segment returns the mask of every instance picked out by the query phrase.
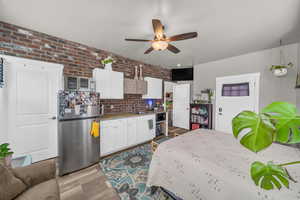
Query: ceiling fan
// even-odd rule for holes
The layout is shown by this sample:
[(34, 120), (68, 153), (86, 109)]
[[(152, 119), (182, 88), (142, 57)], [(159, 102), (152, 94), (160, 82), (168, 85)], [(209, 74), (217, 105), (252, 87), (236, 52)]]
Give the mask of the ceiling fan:
[(164, 27), (159, 19), (153, 19), (152, 22), (155, 35), (153, 40), (141, 39), (125, 39), (126, 41), (145, 42), (151, 42), (151, 47), (144, 52), (144, 54), (149, 54), (151, 51), (156, 50), (161, 51), (167, 49), (172, 52), (176, 54), (180, 52), (180, 50), (168, 42), (172, 42), (182, 40), (191, 39), (197, 37), (197, 32), (191, 32), (168, 37), (164, 34)]

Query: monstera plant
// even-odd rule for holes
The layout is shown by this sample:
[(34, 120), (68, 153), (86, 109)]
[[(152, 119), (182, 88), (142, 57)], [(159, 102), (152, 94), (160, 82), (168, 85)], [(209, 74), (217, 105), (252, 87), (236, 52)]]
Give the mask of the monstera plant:
[[(300, 143), (300, 116), (297, 112), (296, 106), (285, 102), (274, 102), (264, 108), (259, 114), (251, 111), (244, 111), (238, 114), (232, 121), (233, 133), (236, 138), (241, 138), (240, 142), (243, 146), (251, 151), (256, 153), (269, 147), (274, 142), (278, 142), (286, 144), (291, 144)], [(287, 163), (278, 164), (271, 161), (265, 164), (258, 161), (252, 163), (250, 173), (251, 171), (251, 177), (255, 184), (266, 190), (276, 189), (274, 188), (281, 189), (283, 185), (288, 189), (290, 181), (295, 182), (295, 181), (290, 175), (286, 167), (287, 166), (296, 164), (300, 164), (300, 161), (294, 161)]]

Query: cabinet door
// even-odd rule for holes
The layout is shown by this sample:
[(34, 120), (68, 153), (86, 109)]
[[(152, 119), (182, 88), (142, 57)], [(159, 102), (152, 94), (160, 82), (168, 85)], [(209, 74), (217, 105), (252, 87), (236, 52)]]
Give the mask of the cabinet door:
[(111, 71), (110, 74), (110, 99), (123, 99), (124, 95), (124, 74), (121, 72), (115, 72)]
[(134, 145), (138, 143), (137, 138), (137, 118), (129, 118), (127, 121), (127, 146), (129, 146)]
[(100, 155), (102, 156), (108, 153), (112, 150), (113, 142), (111, 132), (112, 134), (113, 130), (111, 124), (107, 122), (109, 121), (102, 121), (104, 122), (100, 122)]
[(111, 94), (111, 84), (110, 75), (109, 71), (100, 69), (95, 69), (93, 72), (93, 78), (95, 79), (96, 83), (96, 91), (100, 93), (101, 100), (102, 99), (110, 99)]
[(137, 82), (136, 86), (137, 84), (137, 94), (143, 94), (143, 95), (147, 94), (147, 82), (142, 80), (138, 80), (135, 82)]
[(121, 119), (119, 120), (113, 120), (113, 134), (112, 134), (114, 138), (113, 139), (113, 150), (114, 152), (119, 150), (127, 146), (127, 132), (126, 128), (127, 124), (127, 120), (125, 119)]
[[(142, 143), (150, 140), (154, 138), (155, 136), (155, 119), (154, 115), (149, 115), (151, 116), (147, 116), (139, 117), (137, 121), (137, 143)], [(152, 127), (149, 126), (149, 120), (152, 120)]]
[[(144, 140), (147, 141), (152, 140), (155, 136), (155, 128), (156, 126), (155, 115), (148, 115), (147, 117), (146, 115), (144, 119), (145, 123), (145, 131)], [(149, 126), (149, 120), (152, 121), (152, 127)]]
[(145, 77), (145, 81), (147, 81), (147, 94), (142, 96), (145, 99), (161, 99), (162, 97), (162, 79), (153, 78), (149, 77)]
[(155, 99), (162, 99), (162, 80), (160, 79), (153, 79), (152, 82), (153, 91), (152, 98)]
[(125, 79), (124, 82), (124, 93), (127, 94), (136, 94), (137, 92), (137, 84), (136, 80), (132, 79)]

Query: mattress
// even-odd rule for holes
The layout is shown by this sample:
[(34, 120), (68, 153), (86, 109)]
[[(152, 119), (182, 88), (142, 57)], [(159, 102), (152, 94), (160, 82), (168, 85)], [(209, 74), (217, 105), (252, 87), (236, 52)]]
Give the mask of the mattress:
[(260, 188), (255, 185), (250, 176), (250, 166), (252, 162), (257, 161), (265, 162), (270, 161), (277, 163), (282, 163), (300, 160), (300, 150), (298, 149), (278, 144), (273, 144), (267, 149), (256, 154), (248, 150), (240, 145), (239, 141), (229, 134), (210, 130), (198, 129), (172, 139), (160, 144), (155, 152), (154, 152), (150, 166), (147, 183), (148, 186), (159, 186), (171, 191), (177, 196), (183, 199), (188, 200), (198, 199), (205, 200), (295, 200), (300, 199), (300, 165), (295, 165), (287, 167), (291, 176), (299, 182), (297, 183), (290, 182), (290, 189), (283, 188), (280, 190), (275, 190), (267, 191)]

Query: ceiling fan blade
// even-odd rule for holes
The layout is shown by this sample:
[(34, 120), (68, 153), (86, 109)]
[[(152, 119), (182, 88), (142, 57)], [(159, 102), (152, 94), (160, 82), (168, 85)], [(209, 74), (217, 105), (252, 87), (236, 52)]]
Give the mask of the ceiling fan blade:
[(152, 40), (140, 39), (127, 39), (126, 37), (125, 41), (129, 41), (142, 42), (149, 42)]
[(176, 41), (189, 39), (194, 38), (198, 36), (197, 32), (189, 32), (191, 33), (186, 33), (173, 36), (168, 38), (167, 40), (170, 41)]
[(170, 44), (169, 43), (167, 49), (172, 52), (176, 54), (180, 52), (180, 50), (174, 46)]
[(158, 19), (152, 19), (153, 28), (156, 38), (157, 40), (158, 38), (158, 40), (163, 38), (164, 37), (164, 33), (163, 26), (160, 20)]
[(155, 49), (152, 48), (154, 47), (151, 47), (145, 51), (144, 54), (148, 54)]

